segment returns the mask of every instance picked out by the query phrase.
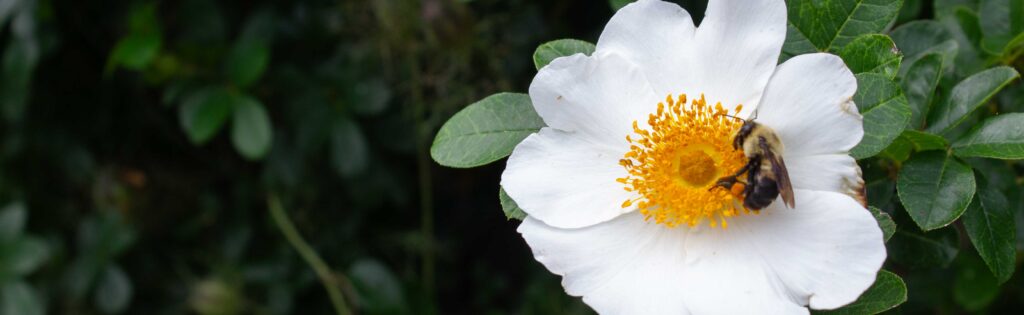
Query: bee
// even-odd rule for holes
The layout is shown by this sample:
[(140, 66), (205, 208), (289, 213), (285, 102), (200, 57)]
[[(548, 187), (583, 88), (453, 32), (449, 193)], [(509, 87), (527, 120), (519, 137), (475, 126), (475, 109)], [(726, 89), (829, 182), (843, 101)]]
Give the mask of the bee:
[[(720, 178), (711, 189), (721, 187), (738, 194), (743, 200), (744, 207), (751, 210), (758, 211), (768, 206), (780, 195), (785, 205), (791, 208), (795, 207), (794, 196), (790, 179), (781, 153), (784, 148), (780, 138), (771, 128), (753, 121), (756, 116), (745, 121), (734, 137), (733, 142), (734, 149), (742, 149), (749, 162), (732, 175)], [(738, 180), (744, 173), (748, 174), (745, 182)], [(725, 115), (737, 119), (741, 119), (730, 115)]]

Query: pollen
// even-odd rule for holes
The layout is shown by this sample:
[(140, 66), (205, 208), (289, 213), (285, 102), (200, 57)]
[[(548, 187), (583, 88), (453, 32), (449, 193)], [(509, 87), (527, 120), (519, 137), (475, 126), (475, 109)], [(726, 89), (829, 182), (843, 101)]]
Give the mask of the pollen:
[[(647, 123), (649, 129), (640, 128), (638, 120), (633, 122), (634, 134), (625, 136), (631, 148), (618, 163), (628, 171), (629, 176), (616, 179), (626, 190), (638, 193), (639, 198), (623, 201), (622, 208), (636, 206), (646, 219), (670, 227), (675, 227), (684, 224), (691, 227), (706, 221), (710, 227), (727, 227), (727, 218), (752, 212), (742, 207), (742, 196), (737, 190), (742, 184), (726, 188), (714, 187), (720, 177), (731, 175), (742, 167), (747, 161), (742, 151), (732, 147), (733, 137), (742, 124), (741, 120), (728, 116), (730, 112), (719, 103), (712, 106), (708, 105), (703, 95), (688, 104), (686, 94), (674, 98), (669, 94), (665, 101), (658, 104), (656, 113), (650, 114)], [(741, 110), (742, 105), (736, 105), (733, 116)]]

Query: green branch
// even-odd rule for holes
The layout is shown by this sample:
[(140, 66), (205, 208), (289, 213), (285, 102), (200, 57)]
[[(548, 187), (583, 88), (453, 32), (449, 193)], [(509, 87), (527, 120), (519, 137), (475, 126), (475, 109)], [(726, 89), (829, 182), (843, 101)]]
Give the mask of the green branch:
[(304, 241), (282, 207), (279, 199), (275, 194), (271, 194), (268, 198), (268, 208), (272, 218), (290, 244), (313, 269), (324, 286), (327, 292), (333, 306), (337, 314), (342, 315), (349, 315), (353, 313), (348, 308), (341, 292), (335, 284), (335, 280), (333, 272), (319, 256), (312, 247)]

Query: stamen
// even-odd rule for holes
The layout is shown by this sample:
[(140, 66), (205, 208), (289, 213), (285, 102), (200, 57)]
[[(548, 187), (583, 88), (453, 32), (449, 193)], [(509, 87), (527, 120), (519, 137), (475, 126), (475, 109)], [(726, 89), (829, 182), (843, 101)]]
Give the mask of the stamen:
[[(615, 180), (624, 185), (626, 190), (638, 192), (641, 197), (625, 201), (622, 208), (636, 206), (646, 219), (670, 227), (675, 227), (681, 224), (694, 226), (706, 219), (709, 226), (727, 228), (727, 218), (750, 212), (742, 207), (742, 190), (737, 191), (736, 186), (712, 189), (721, 176), (731, 175), (747, 162), (743, 152), (732, 148), (732, 139), (743, 122), (724, 116), (729, 113), (720, 102), (709, 107), (703, 94), (687, 106), (687, 96), (682, 94), (675, 98), (671, 95), (666, 96), (665, 102), (658, 103), (656, 112), (649, 116), (647, 122), (649, 129), (640, 128), (638, 120), (633, 122), (634, 135), (627, 135), (626, 140), (631, 144), (630, 149), (618, 163), (627, 170), (629, 176)], [(739, 113), (743, 105), (737, 105), (734, 109), (735, 113)]]

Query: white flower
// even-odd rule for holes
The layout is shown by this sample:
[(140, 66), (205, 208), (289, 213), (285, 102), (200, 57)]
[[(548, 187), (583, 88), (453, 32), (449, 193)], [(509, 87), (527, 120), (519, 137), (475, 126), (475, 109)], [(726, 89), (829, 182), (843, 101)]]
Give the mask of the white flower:
[[(528, 215), (518, 229), (541, 264), (562, 277), (565, 290), (603, 314), (808, 314), (808, 308), (831, 309), (850, 303), (871, 285), (886, 256), (880, 228), (864, 205), (860, 169), (848, 153), (863, 137), (862, 119), (852, 101), (857, 81), (840, 58), (829, 54), (800, 55), (776, 66), (786, 32), (786, 9), (783, 0), (711, 0), (700, 28), (695, 27), (688, 13), (677, 5), (655, 0), (641, 0), (618, 10), (603, 32), (591, 57), (580, 54), (557, 59), (539, 71), (528, 90), (535, 109), (548, 126), (520, 143), (509, 158), (501, 185)], [(774, 129), (784, 144), (783, 155), (795, 193), (796, 208), (788, 208), (779, 200), (757, 213), (745, 209), (727, 189), (709, 189), (717, 178), (733, 173), (746, 162), (741, 152), (732, 149), (731, 141), (740, 122), (720, 114), (733, 113), (744, 119), (757, 109), (756, 122)]]

